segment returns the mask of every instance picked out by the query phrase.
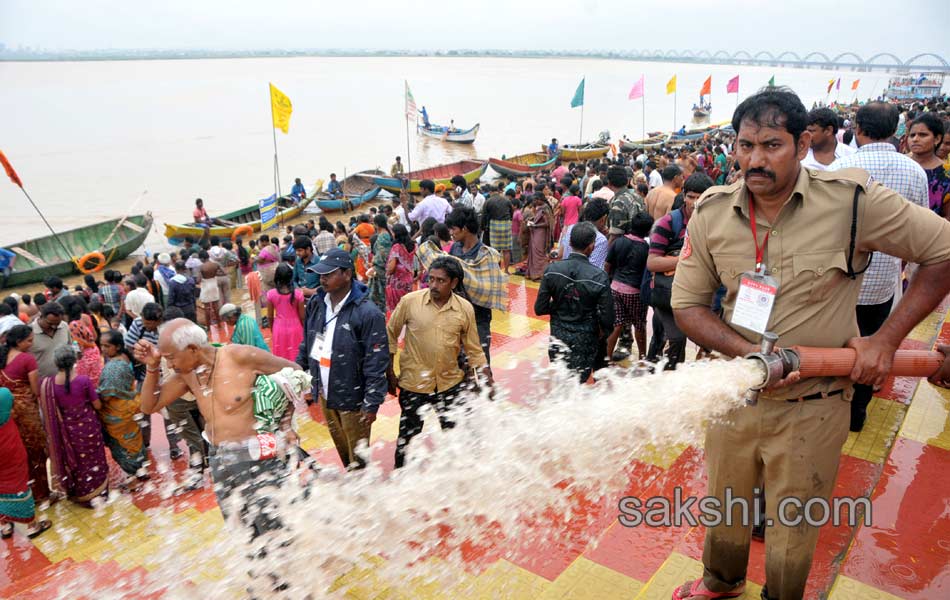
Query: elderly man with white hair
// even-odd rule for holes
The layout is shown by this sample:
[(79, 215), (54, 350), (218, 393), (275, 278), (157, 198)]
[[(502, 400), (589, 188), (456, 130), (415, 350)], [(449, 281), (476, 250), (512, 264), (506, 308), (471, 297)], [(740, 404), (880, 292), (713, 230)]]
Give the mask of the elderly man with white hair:
[[(189, 392), (193, 394), (205, 423), (204, 434), (210, 445), (209, 459), (215, 494), (225, 518), (235, 513), (250, 531), (252, 540), (266, 532), (279, 529), (283, 526), (274, 511), (270, 491), (281, 484), (287, 473), (285, 456), (298, 442), (291, 426), (293, 404), (289, 405), (279, 420), (278, 430), (272, 434), (259, 432), (255, 409), (254, 389), (259, 375), (272, 375), (286, 368), (301, 369), (297, 364), (254, 347), (242, 345), (212, 346), (203, 328), (188, 320), (179, 318), (168, 322), (161, 328), (157, 345), (143, 339), (136, 344), (134, 353), (137, 360), (146, 365), (146, 376), (141, 393), (142, 411), (150, 414), (158, 411)], [(172, 373), (160, 382), (162, 358)], [(229, 500), (232, 495), (239, 495), (240, 499)]]
[(169, 293), (169, 281), (176, 276), (176, 273), (170, 253), (160, 253), (157, 257), (157, 264), (154, 273), (154, 280), (159, 283), (163, 292), (163, 296), (167, 298)]

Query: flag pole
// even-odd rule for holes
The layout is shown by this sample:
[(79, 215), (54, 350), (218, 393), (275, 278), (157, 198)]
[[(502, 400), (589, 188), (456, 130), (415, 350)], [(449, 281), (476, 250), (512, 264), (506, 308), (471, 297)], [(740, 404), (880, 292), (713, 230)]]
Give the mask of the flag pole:
[(409, 92), (408, 82), (404, 79), (404, 108), (406, 124), (407, 161), (408, 172), (412, 172), (411, 165), (410, 145), (409, 124), (408, 103)]
[(406, 124), (406, 137), (407, 149), (406, 154), (407, 152), (407, 161), (408, 171), (411, 172), (411, 165), (410, 144), (409, 123), (409, 119), (407, 114), (405, 118)]
[(674, 125), (673, 130), (674, 134), (677, 130), (675, 126), (676, 120), (677, 122), (676, 115), (676, 110), (678, 91), (675, 87), (674, 89)]
[[(583, 145), (583, 127), (584, 107), (586, 102), (586, 98), (582, 98), (580, 123), (579, 140), (579, 145)], [(586, 97), (586, 75), (582, 78), (582, 82), (584, 82), (584, 94)]]
[[(271, 84), (269, 84), (269, 94), (270, 100), (272, 117), (271, 122), (272, 135), (274, 148), (274, 173), (275, 195), (275, 206), (279, 204), (280, 192), (280, 180), (278, 154), (276, 139), (275, 117), (274, 108), (273, 93), (270, 88)], [(278, 211), (281, 215), (281, 226), (283, 226), (283, 211)]]
[(647, 138), (645, 130), (645, 94), (641, 95), (642, 119), (642, 135), (641, 139), (645, 139)]

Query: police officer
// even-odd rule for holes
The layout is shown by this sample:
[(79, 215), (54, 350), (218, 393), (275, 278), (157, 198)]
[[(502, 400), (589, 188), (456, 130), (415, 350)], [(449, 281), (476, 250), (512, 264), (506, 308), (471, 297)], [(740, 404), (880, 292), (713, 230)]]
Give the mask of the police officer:
[[(708, 428), (705, 445), (709, 495), (723, 500), (728, 487), (732, 496), (750, 501), (760, 480), (765, 481), (766, 515), (771, 521), (766, 540), (766, 584), (761, 597), (793, 600), (802, 597), (820, 529), (807, 523), (789, 526), (799, 515), (788, 503), (781, 522), (777, 511), (783, 498), (798, 498), (800, 508), (811, 498), (828, 499), (834, 487), (841, 450), (849, 430), (851, 382), (881, 386), (889, 372), (895, 350), (908, 333), (950, 292), (950, 223), (870, 180), (867, 172), (857, 168), (824, 173), (799, 165), (810, 145), (806, 109), (793, 91), (769, 87), (739, 104), (731, 121), (737, 133), (736, 156), (745, 178), (731, 185), (711, 187), (702, 197), (688, 226), (688, 236), (676, 270), (671, 303), (678, 326), (697, 344), (734, 357), (756, 351), (763, 330), (776, 332), (781, 346), (851, 347), (858, 353), (850, 379), (827, 377), (803, 379), (795, 372), (762, 393), (756, 405), (736, 409), (724, 422)], [(677, 588), (674, 598), (737, 597), (744, 589), (750, 541), (750, 524), (741, 522), (741, 508), (733, 509), (734, 523), (706, 529), (703, 578)], [(854, 310), (870, 252), (879, 251), (922, 265), (903, 299), (882, 327), (872, 336), (860, 338)], [(727, 288), (721, 320), (709, 310), (710, 300), (721, 283)], [(756, 289), (760, 302), (747, 302), (737, 293)], [(810, 515), (822, 516), (818, 506)]]

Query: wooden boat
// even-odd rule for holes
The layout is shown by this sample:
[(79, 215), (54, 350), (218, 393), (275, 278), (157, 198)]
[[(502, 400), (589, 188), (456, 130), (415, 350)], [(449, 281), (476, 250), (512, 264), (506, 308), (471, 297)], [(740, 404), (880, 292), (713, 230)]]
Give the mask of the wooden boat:
[(667, 141), (669, 134), (655, 134), (650, 137), (638, 140), (621, 140), (620, 145), (620, 150), (629, 152), (642, 149), (658, 147), (664, 145)]
[(462, 175), (468, 183), (478, 180), (486, 172), (488, 165), (488, 161), (466, 160), (454, 162), (425, 169), (404, 173), (401, 178), (382, 176), (372, 178), (374, 183), (391, 192), (399, 193), (404, 186), (408, 187), (409, 193), (416, 194), (420, 192), (419, 183), (426, 179), (432, 180), (437, 185), (441, 183), (448, 187), (453, 176)]
[[(121, 260), (140, 247), (152, 228), (153, 220), (151, 212), (102, 222), (58, 233), (56, 237), (51, 235), (28, 240), (5, 247), (17, 255), (7, 282), (7, 287), (39, 282), (50, 276), (66, 277), (80, 272), (74, 261), (92, 252), (101, 252), (108, 262)], [(86, 266), (93, 266), (91, 262)]]
[(469, 129), (463, 130), (446, 126), (431, 124), (427, 127), (421, 124), (417, 124), (417, 130), (419, 134), (442, 141), (457, 143), (470, 144), (474, 142), (479, 131), (480, 125), (478, 122), (475, 126)]
[(534, 152), (510, 157), (494, 158), (490, 158), (488, 162), (492, 169), (500, 174), (515, 177), (526, 176), (546, 168), (552, 167), (557, 157), (550, 157), (544, 152)]
[[(230, 238), (237, 228), (241, 226), (250, 226), (254, 232), (259, 232), (261, 228), (261, 218), (259, 202), (228, 213), (216, 216), (215, 218), (235, 224), (231, 226), (212, 226), (208, 232), (210, 236), (216, 236), (220, 238)], [(191, 237), (197, 240), (205, 234), (206, 229), (194, 223), (175, 225), (166, 223), (164, 235), (172, 245), (179, 245), (185, 237)], [(314, 196), (308, 197), (295, 205), (289, 196), (284, 196), (279, 199), (277, 219), (279, 222), (295, 218), (312, 202)]]
[(670, 136), (669, 141), (672, 143), (690, 141), (702, 139), (707, 135), (711, 134), (718, 131), (719, 127), (714, 125), (707, 127), (688, 130), (685, 134), (673, 133)]
[[(591, 143), (589, 144), (581, 144), (577, 145), (567, 144), (560, 147), (559, 156), (562, 160), (575, 161), (586, 160), (605, 157), (610, 148), (609, 144)], [(546, 152), (547, 147), (542, 144), (542, 152)]]
[(381, 189), (378, 185), (374, 184), (372, 178), (376, 176), (385, 175), (380, 171), (365, 171), (347, 177), (341, 182), (345, 199), (331, 199), (326, 192), (321, 190), (315, 194), (315, 202), (320, 209), (325, 212), (342, 210), (347, 207), (354, 208), (372, 200), (378, 195)]

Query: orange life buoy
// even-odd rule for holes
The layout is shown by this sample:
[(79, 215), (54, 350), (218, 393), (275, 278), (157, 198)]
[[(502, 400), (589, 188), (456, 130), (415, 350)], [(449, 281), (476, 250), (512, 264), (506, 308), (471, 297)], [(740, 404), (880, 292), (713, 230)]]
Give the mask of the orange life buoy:
[(234, 241), (243, 234), (246, 235), (253, 235), (255, 230), (249, 225), (241, 225), (233, 232), (231, 237), (232, 241)]
[[(77, 269), (83, 274), (89, 274), (101, 271), (106, 266), (107, 262), (106, 258), (103, 253), (97, 251), (91, 252), (85, 255), (76, 261)], [(95, 259), (97, 260), (96, 266), (90, 269), (85, 266), (87, 262)]]

